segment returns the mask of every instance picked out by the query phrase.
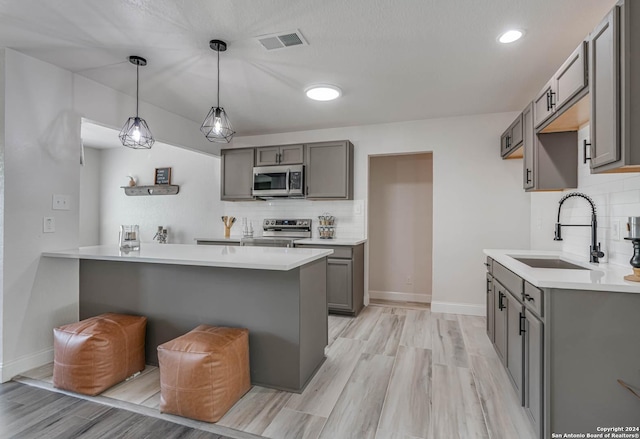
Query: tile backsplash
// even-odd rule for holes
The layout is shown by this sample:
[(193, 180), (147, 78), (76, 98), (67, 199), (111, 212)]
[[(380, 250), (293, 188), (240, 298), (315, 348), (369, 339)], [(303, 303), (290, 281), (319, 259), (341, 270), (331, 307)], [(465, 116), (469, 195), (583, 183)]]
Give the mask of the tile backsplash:
[(336, 238), (363, 238), (365, 234), (365, 205), (364, 200), (336, 201), (317, 201), (286, 199), (274, 200), (243, 202), (223, 202), (224, 215), (237, 217), (236, 227), (232, 228), (232, 235), (242, 235), (241, 218), (246, 217), (248, 221), (252, 221), (254, 230), (254, 236), (262, 236), (262, 221), (266, 218), (312, 218), (313, 224), (312, 237), (318, 237), (318, 217), (327, 211), (336, 218)]
[[(578, 137), (579, 158), (578, 175), (578, 189), (566, 190), (554, 196), (542, 195), (546, 198), (544, 215), (555, 222), (560, 198), (570, 192), (582, 192), (592, 198), (597, 208), (598, 234), (605, 256), (601, 261), (628, 267), (633, 251), (631, 243), (622, 238), (628, 236), (626, 226), (629, 216), (640, 216), (640, 173), (600, 174), (591, 174), (589, 164), (584, 164), (582, 145), (584, 139), (589, 139), (589, 126), (579, 130)], [(563, 227), (561, 249), (565, 252), (574, 254), (584, 261), (589, 259), (590, 227)], [(591, 212), (589, 205), (585, 200), (577, 197), (566, 200), (562, 207), (561, 224), (590, 224)], [(544, 239), (552, 239), (554, 230), (549, 230)], [(543, 247), (533, 242), (532, 247)], [(536, 221), (532, 221), (532, 227), (535, 227)], [(532, 197), (540, 196), (534, 193)]]

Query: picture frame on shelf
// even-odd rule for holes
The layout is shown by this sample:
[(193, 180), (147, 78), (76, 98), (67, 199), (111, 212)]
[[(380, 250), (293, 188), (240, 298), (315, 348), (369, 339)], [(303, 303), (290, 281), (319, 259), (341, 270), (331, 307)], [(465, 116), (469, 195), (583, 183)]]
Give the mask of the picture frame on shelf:
[(166, 167), (164, 168), (155, 168), (155, 174), (154, 185), (171, 185), (171, 167)]

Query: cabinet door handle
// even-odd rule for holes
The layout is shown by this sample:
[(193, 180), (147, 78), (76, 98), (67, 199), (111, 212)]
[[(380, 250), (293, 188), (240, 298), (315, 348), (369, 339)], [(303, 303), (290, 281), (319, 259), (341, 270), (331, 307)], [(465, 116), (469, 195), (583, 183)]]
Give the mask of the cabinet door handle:
[(528, 167), (526, 170), (526, 183), (528, 184), (532, 182), (530, 177), (531, 173), (531, 171)]
[(520, 321), (519, 319), (519, 335), (521, 335), (527, 331), (524, 329), (525, 317), (521, 311), (519, 314)]
[(554, 96), (556, 93), (552, 91), (549, 92), (550, 98), (550, 110), (553, 110), (553, 106), (554, 108), (556, 104), (554, 101)]
[(591, 148), (592, 144), (590, 143), (585, 139), (583, 141), (583, 164), (585, 164), (588, 162), (586, 161), (591, 161), (591, 157), (587, 157), (587, 146), (589, 146), (590, 153), (591, 155)]
[(505, 307), (503, 303), (503, 298), (505, 297), (502, 292), (499, 292), (499, 303), (498, 301), (499, 310), (503, 310)]
[(491, 283), (490, 279), (487, 279), (487, 293), (490, 294), (491, 292), (491, 286), (490, 288)]
[(547, 91), (546, 96), (547, 111), (550, 111), (551, 107), (550, 109), (550, 96), (549, 92), (551, 91)]

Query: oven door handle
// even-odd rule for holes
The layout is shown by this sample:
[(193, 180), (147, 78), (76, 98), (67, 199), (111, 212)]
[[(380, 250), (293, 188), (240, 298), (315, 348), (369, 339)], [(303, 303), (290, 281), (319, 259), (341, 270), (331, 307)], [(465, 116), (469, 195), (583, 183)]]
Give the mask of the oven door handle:
[(286, 192), (289, 193), (290, 191), (290, 170), (291, 169), (287, 168), (286, 175)]

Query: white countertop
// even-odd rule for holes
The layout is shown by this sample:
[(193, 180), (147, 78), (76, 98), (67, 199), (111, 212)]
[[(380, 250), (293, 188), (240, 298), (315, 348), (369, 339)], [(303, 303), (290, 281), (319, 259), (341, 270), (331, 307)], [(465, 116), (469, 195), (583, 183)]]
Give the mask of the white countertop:
[[(309, 238), (302, 238), (294, 240), (294, 244), (296, 244), (330, 246), (353, 246), (361, 244), (368, 240), (364, 238), (341, 238), (331, 239)], [(228, 238), (220, 237), (196, 238), (193, 240), (197, 241), (222, 242), (240, 243), (241, 236), (232, 236)], [(263, 238), (263, 236), (253, 236), (256, 238)]]
[(173, 244), (159, 244), (143, 243), (139, 251), (125, 253), (120, 251), (118, 246), (95, 246), (52, 252), (43, 252), (43, 256), (48, 257), (148, 263), (218, 267), (269, 270), (288, 271), (332, 254), (333, 250), (325, 249), (306, 249), (263, 247), (218, 246)]
[[(632, 293), (640, 293), (640, 283), (625, 281), (623, 276), (632, 274), (632, 266), (626, 267), (604, 263), (596, 264), (576, 260), (574, 256), (555, 251), (521, 250), (485, 249), (484, 253), (505, 267), (535, 286), (542, 288), (575, 289)], [(566, 261), (589, 269), (590, 270), (533, 268), (517, 260), (513, 257), (527, 257), (531, 258), (558, 257)]]
[(331, 239), (309, 238), (295, 240), (295, 244), (314, 245), (339, 246), (353, 246), (361, 244), (368, 240), (364, 238), (339, 238)]

